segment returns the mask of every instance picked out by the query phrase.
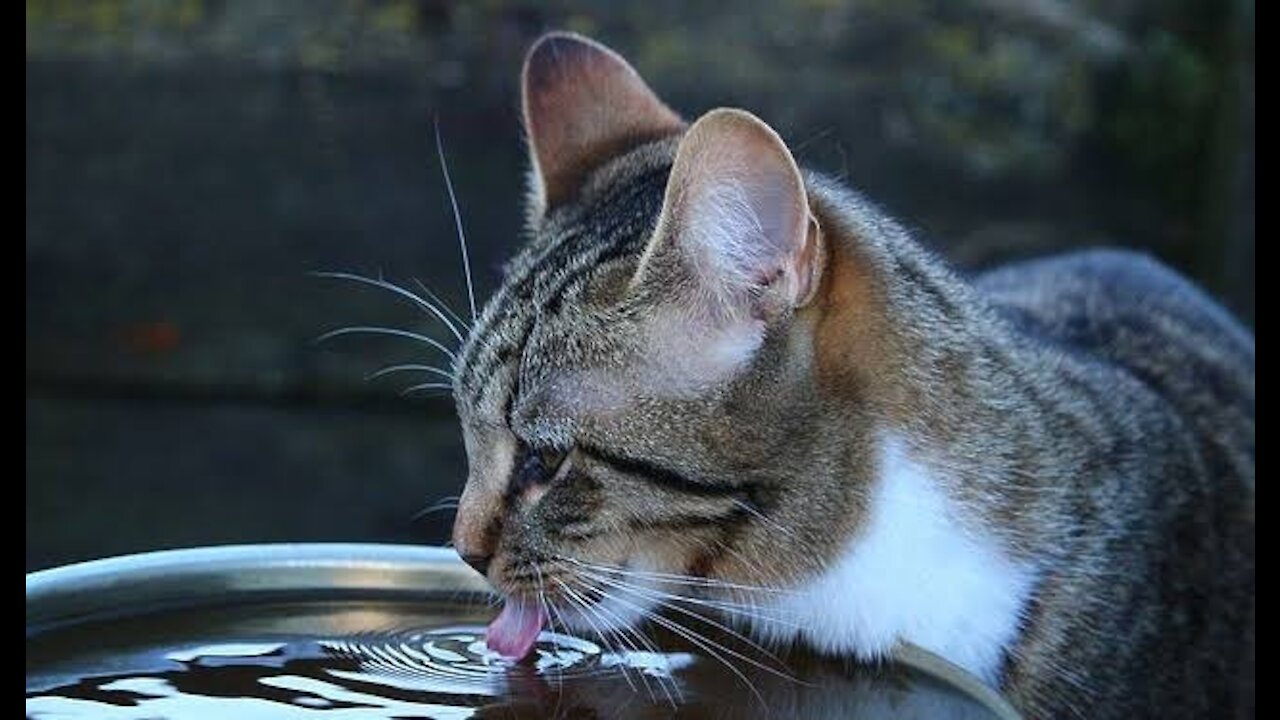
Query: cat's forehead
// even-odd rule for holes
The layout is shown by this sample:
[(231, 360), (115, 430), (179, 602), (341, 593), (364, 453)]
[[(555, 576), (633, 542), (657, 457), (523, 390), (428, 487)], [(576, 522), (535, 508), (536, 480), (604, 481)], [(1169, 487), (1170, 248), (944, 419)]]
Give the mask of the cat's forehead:
[(537, 388), (546, 394), (553, 374), (586, 374), (615, 351), (628, 309), (616, 307), (619, 293), (649, 241), (659, 217), (675, 146), (674, 141), (658, 141), (608, 162), (590, 176), (577, 197), (532, 222), (528, 243), (507, 263), (502, 284), (488, 303), (460, 353), (454, 395), (462, 413), (488, 423), (510, 425), (518, 397)]

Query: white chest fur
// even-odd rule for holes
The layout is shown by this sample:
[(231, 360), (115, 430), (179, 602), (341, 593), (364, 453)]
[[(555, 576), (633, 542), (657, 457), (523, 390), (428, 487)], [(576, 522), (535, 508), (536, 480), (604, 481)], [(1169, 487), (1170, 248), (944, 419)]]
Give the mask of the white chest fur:
[(908, 456), (900, 439), (886, 441), (880, 476), (874, 489), (868, 524), (849, 541), (842, 556), (822, 575), (769, 604), (762, 614), (784, 619), (786, 623), (752, 622), (754, 632), (762, 639), (780, 641), (800, 637), (809, 645), (823, 652), (873, 659), (887, 655), (898, 641), (908, 641), (938, 654), (994, 685), (1004, 649), (1013, 639), (1035, 575), (1031, 570), (1009, 560), (992, 539), (956, 521), (956, 506), (946, 498), (928, 469)]

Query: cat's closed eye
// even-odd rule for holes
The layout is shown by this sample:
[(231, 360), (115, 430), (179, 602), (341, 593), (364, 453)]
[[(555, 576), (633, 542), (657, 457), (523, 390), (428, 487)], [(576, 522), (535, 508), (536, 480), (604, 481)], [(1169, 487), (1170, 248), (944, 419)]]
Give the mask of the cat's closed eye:
[(532, 488), (547, 485), (557, 478), (565, 466), (570, 450), (546, 445), (539, 446), (521, 443), (519, 466), (513, 484), (513, 491), (520, 492)]

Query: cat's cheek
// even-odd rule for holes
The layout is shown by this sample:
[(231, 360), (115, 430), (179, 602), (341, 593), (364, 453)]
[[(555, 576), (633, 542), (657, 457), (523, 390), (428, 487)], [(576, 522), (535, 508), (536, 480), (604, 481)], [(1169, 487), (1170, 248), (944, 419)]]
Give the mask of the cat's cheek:
[(711, 343), (707, 349), (707, 361), (711, 368), (712, 373), (722, 376), (734, 375), (744, 369), (756, 355), (762, 345), (765, 327), (763, 319), (753, 318), (749, 320), (740, 321), (728, 328), (722, 329), (717, 333), (712, 334)]
[(532, 484), (521, 492), (521, 504), (526, 507), (531, 507), (537, 504), (546, 494), (549, 489), (550, 483)]
[(764, 340), (765, 324), (760, 318), (748, 317), (713, 321), (706, 318), (689, 318), (673, 313), (668, 317), (655, 320), (648, 333), (647, 352), (643, 362), (642, 380), (653, 395), (683, 397), (697, 394), (731, 379), (746, 370), (758, 352)]
[(627, 568), (649, 573), (690, 574), (706, 574), (694, 572), (701, 554), (694, 549), (710, 541), (710, 536), (704, 532), (692, 532), (674, 536), (669, 532), (653, 533), (641, 542), (634, 543), (624, 563)]

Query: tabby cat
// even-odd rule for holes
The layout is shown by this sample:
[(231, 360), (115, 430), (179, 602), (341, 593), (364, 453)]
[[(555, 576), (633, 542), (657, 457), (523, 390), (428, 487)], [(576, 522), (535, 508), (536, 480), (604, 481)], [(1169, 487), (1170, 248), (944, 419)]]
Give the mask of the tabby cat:
[(452, 532), (456, 549), (507, 598), (487, 637), (491, 648), (512, 657), (527, 654), (549, 619), (585, 633), (634, 626), (650, 616), (663, 592), (697, 593), (762, 644), (800, 642), (821, 652), (874, 660), (909, 642), (939, 654), (1000, 690), (1029, 718), (1227, 717), (1252, 714), (1254, 571), (1254, 341), (1252, 335), (1186, 279), (1144, 255), (1101, 249), (1028, 262), (963, 279), (862, 196), (819, 174), (799, 168), (779, 134), (748, 111), (717, 108), (689, 124), (660, 100), (620, 55), (579, 35), (553, 32), (530, 49), (522, 74), (523, 112), (532, 163), (527, 211), (528, 241), (510, 263), (460, 352), (452, 385), (471, 469)]

